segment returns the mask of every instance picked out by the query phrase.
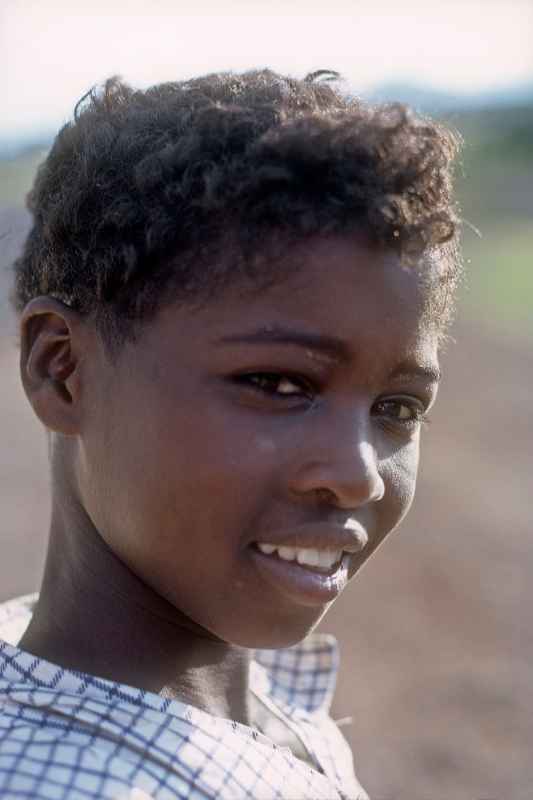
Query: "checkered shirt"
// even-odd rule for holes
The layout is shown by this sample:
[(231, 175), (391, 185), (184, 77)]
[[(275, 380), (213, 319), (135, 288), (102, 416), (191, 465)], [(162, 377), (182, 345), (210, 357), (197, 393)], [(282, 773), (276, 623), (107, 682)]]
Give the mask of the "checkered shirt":
[(338, 654), (334, 638), (315, 634), (296, 647), (275, 651), (255, 651), (250, 678), (251, 692), (278, 715), (304, 744), (314, 767), (254, 728), (209, 714), (179, 701), (54, 665), (15, 647), (28, 623), (36, 597), (29, 596), (0, 605), (0, 798), (34, 800), (215, 800), (344, 800), (348, 798), (369, 800), (353, 774), (351, 751), (328, 713), (336, 678)]

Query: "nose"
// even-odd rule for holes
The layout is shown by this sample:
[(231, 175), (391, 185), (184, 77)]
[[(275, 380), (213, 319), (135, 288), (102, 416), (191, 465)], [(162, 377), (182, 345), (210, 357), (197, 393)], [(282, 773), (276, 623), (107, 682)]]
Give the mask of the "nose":
[(347, 510), (359, 508), (367, 504), (380, 501), (385, 495), (385, 484), (379, 470), (379, 464), (375, 448), (370, 438), (370, 432), (365, 424), (358, 424), (352, 420), (347, 429), (341, 424), (334, 427), (329, 425), (321, 435), (316, 429), (302, 449), (303, 457), (293, 475), (291, 489), (299, 495), (314, 496)]

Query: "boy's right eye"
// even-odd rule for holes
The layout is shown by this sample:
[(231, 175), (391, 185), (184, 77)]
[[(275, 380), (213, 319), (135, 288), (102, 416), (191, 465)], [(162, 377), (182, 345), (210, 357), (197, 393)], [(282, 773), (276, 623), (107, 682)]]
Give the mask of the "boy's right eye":
[(236, 376), (235, 381), (240, 384), (247, 386), (262, 393), (275, 397), (305, 398), (309, 400), (313, 399), (313, 392), (307, 382), (300, 378), (283, 373), (267, 372), (257, 372)]

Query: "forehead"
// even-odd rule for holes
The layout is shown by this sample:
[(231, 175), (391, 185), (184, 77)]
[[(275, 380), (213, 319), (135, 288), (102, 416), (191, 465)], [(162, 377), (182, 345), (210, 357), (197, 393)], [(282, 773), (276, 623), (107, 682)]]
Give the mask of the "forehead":
[(425, 321), (425, 313), (432, 293), (431, 282), (423, 271), (436, 269), (430, 262), (416, 267), (405, 267), (395, 253), (377, 248), (358, 235), (316, 237), (292, 247), (276, 266), (274, 280), (264, 288), (259, 289), (240, 285), (229, 287), (214, 304), (215, 318), (240, 321), (246, 318), (261, 318), (266, 312), (273, 320), (279, 315), (312, 320), (315, 326), (334, 327), (341, 333), (345, 325), (351, 330), (356, 322), (359, 328), (382, 326), (392, 330), (422, 328)]
[[(199, 307), (172, 306), (162, 312), (162, 323), (168, 326), (163, 338), (178, 337), (201, 358), (201, 349), (207, 344), (219, 342), (263, 343), (284, 339), (287, 331), (302, 335), (302, 347), (306, 338), (320, 337), (331, 341), (345, 360), (365, 362), (367, 372), (390, 367), (392, 363), (405, 360), (430, 365), (437, 361), (437, 337), (425, 320), (429, 289), (419, 270), (402, 266), (398, 257), (370, 245), (358, 236), (317, 237), (292, 248), (276, 266), (275, 280), (265, 287), (233, 285)], [(310, 346), (307, 355), (319, 352)]]

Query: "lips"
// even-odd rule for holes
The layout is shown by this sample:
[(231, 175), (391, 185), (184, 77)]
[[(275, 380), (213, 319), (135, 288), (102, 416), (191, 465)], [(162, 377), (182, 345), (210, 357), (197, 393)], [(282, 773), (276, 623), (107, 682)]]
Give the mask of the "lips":
[(343, 590), (349, 579), (349, 567), (353, 556), (363, 550), (368, 542), (367, 532), (361, 524), (350, 519), (343, 525), (309, 525), (266, 534), (251, 544), (250, 554), (261, 577), (284, 595), (303, 605), (323, 605), (332, 601)]
[(328, 525), (316, 523), (284, 530), (277, 529), (271, 532), (267, 532), (256, 539), (254, 545), (264, 544), (273, 546), (277, 549), (285, 547), (298, 550), (309, 549), (322, 551), (342, 551), (348, 553), (357, 553), (364, 549), (368, 542), (368, 533), (362, 524), (350, 518), (344, 524)]

